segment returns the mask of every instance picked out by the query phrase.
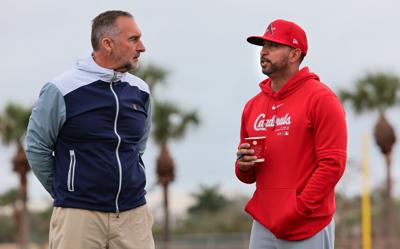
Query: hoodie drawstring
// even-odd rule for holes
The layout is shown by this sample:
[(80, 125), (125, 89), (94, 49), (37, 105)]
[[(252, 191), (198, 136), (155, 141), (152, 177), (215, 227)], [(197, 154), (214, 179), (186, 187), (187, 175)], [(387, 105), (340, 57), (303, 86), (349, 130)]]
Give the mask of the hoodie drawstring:
[(274, 121), (273, 124), (273, 131), (275, 131), (277, 119), (278, 115), (277, 117), (278, 112), (277, 114), (277, 109), (278, 109), (276, 104), (277, 102), (277, 94), (275, 94), (272, 96), (273, 100), (273, 106), (272, 104), (273, 110), (273, 116), (272, 116)]

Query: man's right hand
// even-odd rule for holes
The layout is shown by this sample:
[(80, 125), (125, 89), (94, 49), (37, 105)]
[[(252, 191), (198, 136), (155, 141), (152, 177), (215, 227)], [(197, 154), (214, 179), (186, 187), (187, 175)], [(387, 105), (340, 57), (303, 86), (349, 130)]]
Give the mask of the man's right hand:
[(252, 149), (250, 149), (250, 144), (248, 143), (242, 143), (244, 144), (240, 144), (238, 149), (236, 153), (237, 157), (238, 166), (241, 171), (247, 171), (253, 168), (255, 164), (254, 160), (258, 159), (256, 158), (258, 157), (254, 156), (255, 151)]

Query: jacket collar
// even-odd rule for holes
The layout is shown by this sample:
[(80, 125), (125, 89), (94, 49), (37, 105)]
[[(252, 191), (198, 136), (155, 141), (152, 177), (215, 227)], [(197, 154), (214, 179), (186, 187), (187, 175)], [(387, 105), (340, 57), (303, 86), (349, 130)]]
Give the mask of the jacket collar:
[(301, 85), (308, 80), (312, 79), (317, 80), (319, 81), (319, 77), (315, 74), (311, 72), (310, 72), (308, 67), (304, 67), (299, 71), (290, 79), (286, 82), (278, 92), (274, 92), (272, 88), (271, 87), (271, 82), (272, 82), (270, 78), (268, 78), (260, 83), (259, 85), (262, 91), (268, 95), (272, 97), (277, 99), (281, 99), (285, 98), (295, 92)]
[(76, 69), (84, 71), (95, 75), (101, 80), (107, 82), (116, 82), (121, 80), (127, 73), (123, 73), (115, 71), (112, 69), (105, 68), (98, 65), (94, 60), (92, 56), (85, 57), (87, 58), (77, 60), (76, 65)]

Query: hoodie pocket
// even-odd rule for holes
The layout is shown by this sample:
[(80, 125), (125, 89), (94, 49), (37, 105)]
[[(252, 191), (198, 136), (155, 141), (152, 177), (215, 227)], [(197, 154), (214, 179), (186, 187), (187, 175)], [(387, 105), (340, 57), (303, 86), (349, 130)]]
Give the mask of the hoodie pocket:
[(70, 156), (70, 162), (69, 166), (68, 175), (67, 183), (68, 191), (73, 192), (74, 192), (74, 184), (75, 174), (76, 158), (74, 150), (70, 150), (69, 152)]
[(276, 197), (272, 200), (277, 202), (271, 203), (269, 204), (272, 206), (270, 215), (273, 221), (271, 225), (271, 230), (277, 238), (284, 239), (293, 234), (297, 232), (298, 228), (302, 225), (307, 218), (298, 212), (297, 204), (296, 191), (295, 189), (281, 189), (279, 190), (274, 190), (272, 195)]
[(262, 212), (262, 214), (259, 214), (262, 222), (275, 234), (282, 229), (284, 229), (294, 223), (297, 223), (299, 217), (296, 210), (296, 194), (295, 189), (289, 188), (266, 188), (264, 189), (258, 189), (254, 201), (260, 205), (257, 212)]

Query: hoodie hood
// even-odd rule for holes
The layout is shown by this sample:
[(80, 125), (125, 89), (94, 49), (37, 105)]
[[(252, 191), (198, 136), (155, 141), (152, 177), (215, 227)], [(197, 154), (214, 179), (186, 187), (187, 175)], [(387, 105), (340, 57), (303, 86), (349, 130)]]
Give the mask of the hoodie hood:
[(283, 85), (283, 87), (277, 92), (274, 91), (271, 87), (272, 79), (268, 78), (260, 83), (259, 85), (262, 91), (266, 94), (278, 100), (283, 99), (290, 95), (294, 92), (306, 81), (312, 79), (319, 81), (319, 77), (315, 74), (311, 72), (310, 72), (308, 67), (304, 67), (299, 71)]
[(77, 60), (75, 67), (79, 70), (81, 70), (97, 76), (100, 80), (107, 82), (115, 82), (120, 80), (128, 73), (123, 73), (115, 71), (112, 69), (105, 68), (98, 65), (94, 60), (92, 56), (85, 57), (87, 58)]

